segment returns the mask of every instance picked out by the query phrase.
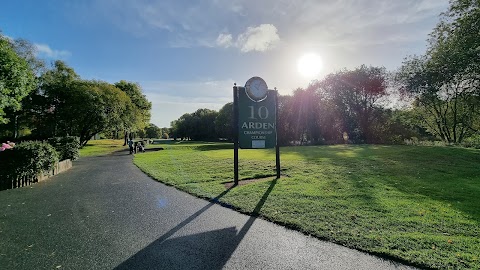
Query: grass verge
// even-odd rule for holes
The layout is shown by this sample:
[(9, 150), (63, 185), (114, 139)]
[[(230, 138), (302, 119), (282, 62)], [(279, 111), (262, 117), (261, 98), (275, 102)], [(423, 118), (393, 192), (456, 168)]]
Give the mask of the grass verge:
[(80, 157), (95, 156), (107, 155), (120, 150), (124, 150), (128, 148), (127, 146), (123, 146), (124, 141), (122, 140), (102, 139), (104, 140), (90, 140), (84, 147), (80, 149)]
[[(275, 150), (240, 150), (239, 157), (240, 179), (247, 179), (271, 177), (271, 180), (255, 182), (235, 187), (221, 197), (220, 202), (229, 205), (242, 212), (253, 214), (328, 241), (422, 267), (445, 269), (480, 269), (480, 150), (446, 147), (392, 146), (366, 145), (362, 146), (341, 145), (333, 146), (289, 147), (281, 148), (282, 178), (275, 180)], [(233, 152), (231, 143), (174, 143), (165, 141), (157, 146), (166, 149), (136, 155), (134, 161), (137, 166), (155, 179), (201, 197), (211, 199), (226, 191), (225, 184), (233, 179)]]

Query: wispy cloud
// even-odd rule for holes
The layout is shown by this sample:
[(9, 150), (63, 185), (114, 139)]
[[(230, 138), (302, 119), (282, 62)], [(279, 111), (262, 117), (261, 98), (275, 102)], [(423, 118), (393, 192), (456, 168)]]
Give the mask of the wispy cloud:
[(270, 49), (276, 45), (280, 39), (277, 33), (277, 29), (274, 25), (270, 24), (263, 24), (257, 27), (248, 27), (248, 29), (238, 37), (237, 41), (237, 45), (241, 50), (242, 52), (257, 51), (265, 51)]
[(177, 119), (185, 113), (191, 113), (200, 108), (205, 108), (219, 111), (225, 104), (232, 101), (232, 94), (233, 80), (224, 80), (220, 81), (210, 80), (202, 80), (200, 81), (150, 81), (142, 82), (141, 84), (148, 99), (156, 109), (152, 110), (152, 115), (151, 122), (158, 123), (162, 126), (169, 126), (169, 123), (165, 122), (166, 119)]
[(278, 32), (282, 33), (282, 43), (303, 42), (318, 43), (334, 46), (364, 45), (396, 42), (425, 41), (425, 34), (431, 30), (431, 25), (425, 22), (433, 19), (448, 6), (448, 0), (406, 0), (402, 1), (380, 0), (363, 1), (353, 0), (329, 1), (307, 0), (291, 0), (287, 1), (273, 0), (258, 1), (253, 6), (250, 0), (207, 0), (199, 2), (164, 0), (160, 1), (142, 0), (133, 1), (121, 0), (107, 0), (103, 1), (92, 1), (89, 5), (85, 5), (82, 14), (89, 13), (95, 19), (101, 18), (136, 36), (149, 36), (161, 33), (167, 45), (175, 47), (238, 47), (242, 52), (267, 50), (280, 40)]
[(248, 27), (245, 32), (241, 33), (237, 38), (235, 42), (233, 42), (232, 34), (220, 33), (216, 40), (216, 44), (220, 47), (227, 48), (233, 46), (239, 48), (243, 52), (257, 51), (262, 52), (274, 48), (276, 44), (280, 41), (277, 28), (271, 24), (264, 24), (254, 27)]
[[(49, 45), (45, 44), (37, 43), (33, 43), (33, 46), (36, 51), (36, 56), (43, 58), (56, 59), (64, 59), (70, 56), (71, 56), (71, 52), (70, 52), (66, 50), (60, 50), (52, 49)], [(15, 38), (2, 34), (3, 37), (13, 42), (15, 41)]]
[[(171, 97), (184, 98), (189, 102), (197, 97), (201, 97), (201, 102), (205, 102), (209, 100), (218, 100), (231, 99), (234, 80), (199, 80), (195, 81), (145, 81), (141, 83), (145, 93), (160, 93)], [(195, 100), (195, 102), (199, 102), (199, 100)]]
[(295, 5), (280, 7), (286, 14), (287, 19), (277, 25), (288, 35), (289, 40), (299, 40), (299, 42), (314, 42), (330, 46), (356, 47), (383, 44), (390, 44), (400, 42), (425, 41), (427, 32), (431, 31), (431, 21), (436, 20), (439, 13), (445, 9), (448, 4), (448, 0), (417, 0), (395, 1), (384, 0), (368, 1), (346, 1), (322, 2), (311, 0), (295, 1)]
[(42, 44), (34, 43), (34, 45), (37, 50), (37, 56), (52, 59), (64, 59), (72, 55), (70, 52), (65, 50), (58, 50), (52, 49), (49, 45), (45, 44)]
[(220, 47), (228, 48), (232, 46), (233, 44), (233, 38), (231, 34), (220, 33), (216, 40), (216, 45), (218, 45)]

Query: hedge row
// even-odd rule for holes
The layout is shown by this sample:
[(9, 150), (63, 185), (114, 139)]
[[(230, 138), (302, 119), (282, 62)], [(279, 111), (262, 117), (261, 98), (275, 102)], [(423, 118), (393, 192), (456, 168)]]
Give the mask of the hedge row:
[(47, 172), (51, 171), (59, 160), (69, 159), (74, 160), (78, 158), (79, 154), (79, 141), (77, 137), (65, 137), (61, 138), (54, 138), (47, 140), (50, 142), (28, 141), (19, 143), (12, 149), (5, 150), (0, 152), (0, 190), (8, 189), (30, 184), (37, 181), (37, 175), (43, 172)]
[(68, 137), (58, 137), (50, 138), (48, 141), (56, 150), (59, 154), (59, 159), (62, 160), (71, 159), (69, 160), (74, 160), (78, 159), (79, 155), (80, 142), (78, 137), (70, 136), (66, 136)]
[(36, 178), (39, 173), (52, 170), (56, 162), (58, 162), (58, 153), (50, 144), (42, 142), (28, 141), (16, 145), (14, 149), (4, 151), (0, 152), (0, 190), (18, 187), (20, 179), (29, 183), (38, 181)]

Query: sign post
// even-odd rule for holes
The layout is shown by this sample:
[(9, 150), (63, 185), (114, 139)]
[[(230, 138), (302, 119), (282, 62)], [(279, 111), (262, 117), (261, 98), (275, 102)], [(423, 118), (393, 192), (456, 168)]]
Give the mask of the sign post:
[[(276, 140), (275, 138), (276, 144), (275, 146), (276, 150), (276, 176), (278, 180), (280, 177), (280, 153), (278, 141), (278, 132), (276, 132)], [(275, 90), (275, 107), (278, 111), (278, 93), (276, 87)], [(275, 122), (276, 123), (275, 126), (277, 129), (278, 123), (278, 117), (276, 117)]]
[(238, 185), (238, 146), (239, 148), (238, 139), (238, 117), (239, 113), (238, 102), (238, 89), (236, 85), (237, 84), (234, 84), (233, 91), (233, 101), (234, 99), (233, 110), (234, 115), (233, 118), (233, 126), (232, 124), (234, 131), (233, 130), (234, 147), (234, 186)]
[(238, 185), (238, 147), (245, 149), (259, 149), (276, 148), (276, 176), (280, 179), (280, 162), (279, 147), (277, 141), (277, 121), (278, 95), (276, 90), (268, 90), (267, 86), (264, 80), (259, 77), (253, 77), (247, 81), (245, 87), (237, 87), (235, 83), (233, 88), (234, 100), (234, 121), (233, 125), (234, 131), (234, 184)]

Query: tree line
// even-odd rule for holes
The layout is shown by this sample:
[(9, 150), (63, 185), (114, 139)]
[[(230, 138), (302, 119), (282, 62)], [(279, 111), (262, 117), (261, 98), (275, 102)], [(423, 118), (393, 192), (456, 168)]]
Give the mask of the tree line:
[(47, 68), (44, 62), (36, 57), (35, 46), (23, 39), (13, 40), (4, 36), (0, 34), (0, 137), (8, 139), (29, 139), (42, 140), (53, 137), (76, 136), (80, 138), (80, 145), (85, 145), (92, 136), (101, 133), (108, 134), (112, 137), (122, 137), (126, 140), (130, 133), (144, 129), (149, 124), (151, 104), (143, 93), (139, 84), (122, 80), (113, 84), (107, 82), (94, 80), (84, 80), (70, 67), (64, 62), (59, 60), (55, 61), (51, 68)]
[[(397, 71), (388, 72), (384, 67), (361, 66), (351, 70), (344, 69), (328, 75), (321, 80), (314, 81), (306, 88), (297, 88), (292, 95), (279, 96), (278, 121), (279, 142), (283, 145), (294, 144), (318, 144), (343, 143), (347, 137), (350, 143), (401, 143), (406, 139), (415, 138), (419, 140), (441, 140), (446, 143), (459, 144), (472, 141), (480, 148), (480, 2), (473, 0), (452, 0), (447, 11), (441, 14), (439, 22), (429, 35), (427, 51), (422, 55), (408, 56)], [(200, 109), (192, 113), (187, 113), (171, 123), (171, 136), (180, 139), (207, 140), (221, 138), (232, 139), (233, 103), (228, 103), (218, 112), (207, 109)], [(390, 104), (400, 101), (405, 106), (396, 108)]]
[[(311, 83), (306, 89), (299, 88), (294, 91), (292, 95), (280, 95), (278, 102), (278, 131), (280, 144), (285, 145), (294, 143), (303, 144), (343, 143), (343, 133), (348, 134), (350, 141), (357, 143), (375, 143), (384, 142), (396, 132), (390, 130), (395, 127), (387, 121), (391, 121), (391, 112), (377, 105), (377, 101), (387, 95), (387, 74), (384, 68), (362, 66), (354, 70), (344, 70), (328, 75), (325, 79)], [(192, 113), (187, 113), (171, 123), (171, 132), (173, 137), (178, 139), (207, 140), (222, 138), (229, 140), (233, 138), (232, 130), (233, 110), (233, 103), (227, 103), (218, 112), (207, 109), (200, 109)]]

